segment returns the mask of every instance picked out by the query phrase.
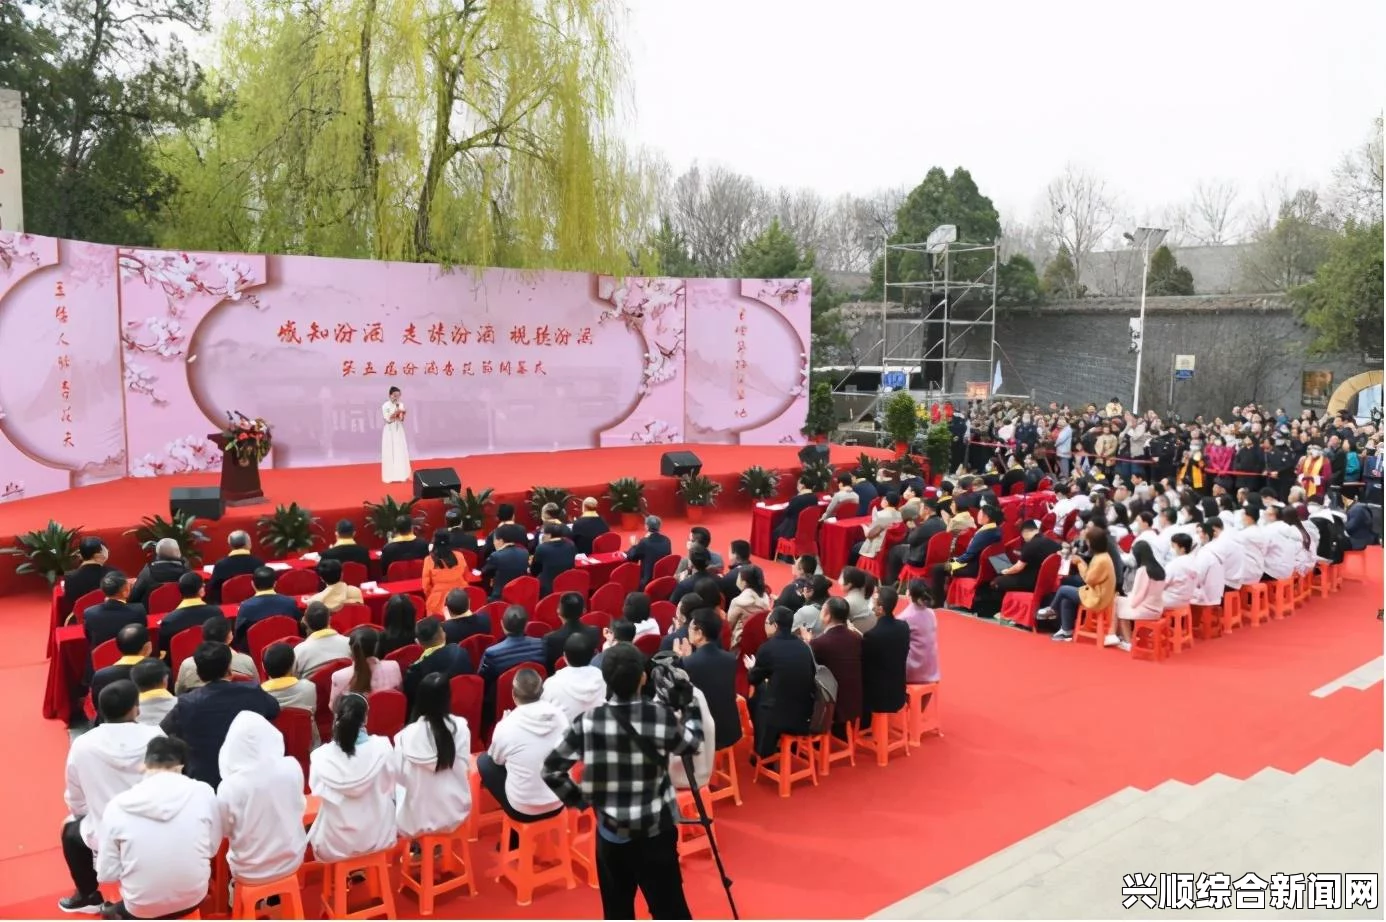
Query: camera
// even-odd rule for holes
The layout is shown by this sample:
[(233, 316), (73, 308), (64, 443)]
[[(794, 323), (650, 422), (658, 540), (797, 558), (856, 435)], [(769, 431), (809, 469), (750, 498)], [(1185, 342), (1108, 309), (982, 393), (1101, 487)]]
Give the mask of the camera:
[(673, 710), (681, 711), (689, 707), (694, 701), (693, 685), (686, 672), (674, 664), (678, 658), (671, 651), (660, 651), (649, 660), (647, 668), (648, 682), (652, 688), (655, 699)]

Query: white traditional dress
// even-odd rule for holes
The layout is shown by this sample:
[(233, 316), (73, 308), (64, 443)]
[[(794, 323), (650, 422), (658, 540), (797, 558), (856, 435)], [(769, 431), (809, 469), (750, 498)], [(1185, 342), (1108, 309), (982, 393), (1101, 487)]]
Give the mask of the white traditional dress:
[(395, 418), (397, 413), (405, 409), (403, 403), (388, 399), (382, 406), (382, 413), (385, 423), (382, 433), (382, 479), (385, 483), (408, 482), (411, 477), (411, 465), (404, 430), (403, 421)]

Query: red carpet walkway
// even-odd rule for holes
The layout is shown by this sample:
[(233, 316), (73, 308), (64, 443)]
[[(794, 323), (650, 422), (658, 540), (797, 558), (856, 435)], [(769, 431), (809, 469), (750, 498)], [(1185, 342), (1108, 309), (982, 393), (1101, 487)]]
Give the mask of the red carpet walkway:
[[(944, 736), (881, 769), (872, 764), (838, 768), (816, 789), (797, 788), (783, 801), (764, 784), (743, 805), (719, 811), (717, 829), (740, 908), (746, 918), (859, 918), (874, 912), (1128, 785), (1149, 788), (1171, 777), (1191, 784), (1217, 771), (1243, 778), (1268, 765), (1293, 772), (1321, 756), (1349, 764), (1382, 744), (1382, 687), (1312, 698), (1309, 692), (1381, 654), (1381, 582), (1353, 583), (1328, 600), (1316, 599), (1292, 618), (1208, 643), (1163, 664), (1134, 662), (1116, 651), (1066, 645), (950, 613), (940, 617)], [(65, 730), (38, 718), (43, 664), (24, 657), (39, 649), (46, 607), (36, 598), (13, 602), (3, 611), (8, 630), (0, 661), (0, 738), (24, 743), (8, 761), (5, 773), (10, 800), (0, 826), (0, 917), (52, 917), (54, 899), (71, 888), (58, 850)], [(528, 909), (516, 908), (512, 891), (484, 878), (478, 898), (446, 900), (437, 910), (440, 917), (571, 918), (600, 916), (596, 890), (542, 891)], [(696, 918), (725, 918), (726, 905), (710, 858), (685, 861), (686, 884)], [(723, 514), (710, 521), (718, 548), (745, 531), (745, 515)], [(787, 574), (778, 566), (770, 582), (779, 586)]]

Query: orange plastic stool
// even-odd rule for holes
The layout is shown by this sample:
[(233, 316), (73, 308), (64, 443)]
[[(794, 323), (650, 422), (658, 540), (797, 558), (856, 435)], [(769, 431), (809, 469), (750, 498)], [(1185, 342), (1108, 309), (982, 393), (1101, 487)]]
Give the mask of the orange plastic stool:
[[(331, 919), (397, 918), (390, 879), (390, 865), (395, 850), (392, 848), (333, 862), (324, 862), (322, 898), (324, 918)], [(350, 878), (358, 873), (364, 876), (364, 882), (358, 886), (365, 890), (368, 902), (353, 910), (350, 905)]]
[(1110, 633), (1112, 625), (1112, 606), (1094, 612), (1080, 605), (1078, 611), (1078, 617), (1074, 631), (1074, 642), (1081, 640), (1092, 640), (1099, 649), (1103, 648), (1106, 636)]
[[(569, 889), (576, 887), (571, 851), (568, 818), (565, 811), (552, 817), (532, 822), (516, 822), (506, 815), (502, 823), (500, 860), (493, 877), (509, 881), (516, 889), (518, 905), (530, 905), (536, 888), (559, 881)], [(512, 838), (518, 836), (518, 847), (511, 848)], [(547, 867), (540, 867), (540, 861), (550, 862)]]
[(1229, 633), (1235, 628), (1244, 628), (1241, 603), (1241, 593), (1237, 590), (1228, 590), (1224, 592), (1222, 612), (1222, 633)]
[(1327, 563), (1318, 562), (1310, 575), (1310, 591), (1317, 594), (1321, 597), (1326, 597), (1335, 590), (1333, 571), (1335, 565)]
[(1269, 608), (1270, 616), (1275, 619), (1282, 619), (1293, 614), (1293, 600), (1294, 590), (1292, 579), (1283, 579), (1270, 582), (1269, 599)]
[(1219, 638), (1223, 632), (1222, 619), (1223, 605), (1203, 605), (1193, 604), (1189, 606), (1193, 622), (1194, 634), (1197, 639), (1204, 641)]
[[(400, 850), (400, 891), (409, 890), (417, 896), (421, 915), (428, 916), (433, 914), (436, 897), (464, 887), (469, 896), (475, 896), (477, 892), (466, 822), (452, 832), (424, 835), (417, 839), (420, 851), (419, 860), (415, 863), (407, 841)], [(437, 857), (441, 851), (441, 862)]]
[(715, 751), (713, 769), (710, 785), (717, 785), (712, 788), (708, 798), (709, 802), (730, 799), (738, 806), (742, 805), (736, 762), (735, 745)]
[(1243, 586), (1241, 595), (1245, 619), (1254, 627), (1258, 627), (1270, 619), (1269, 602), (1269, 593), (1267, 584), (1260, 582), (1255, 582)]
[(591, 888), (597, 888), (599, 884), (596, 862), (595, 849), (597, 835), (595, 815), (591, 809), (579, 810), (570, 807), (567, 811), (571, 859), (576, 869), (582, 871)]
[(840, 740), (830, 731), (815, 737), (818, 762), (818, 772), (821, 777), (829, 776), (832, 762), (847, 760), (851, 766), (855, 767), (855, 752), (859, 742), (857, 723), (853, 721), (845, 724), (846, 740)]
[[(234, 880), (234, 895), (230, 917), (236, 919), (253, 919), (272, 918), (301, 920), (305, 918), (301, 883), (298, 874), (294, 873), (275, 880), (259, 883), (252, 883), (238, 879)], [(269, 915), (270, 909), (260, 907), (261, 902), (271, 897), (278, 897), (280, 901), (276, 916)]]
[(938, 683), (911, 683), (906, 685), (907, 698), (909, 738), (912, 746), (919, 746), (927, 733), (942, 737)]
[(1344, 553), (1343, 563), (1340, 565), (1342, 569), (1342, 579), (1358, 582), (1366, 581), (1368, 574), (1366, 550), (1349, 550)]
[(1178, 606), (1164, 611), (1162, 616), (1169, 626), (1170, 636), (1170, 645), (1173, 653), (1180, 653), (1186, 645), (1190, 650), (1194, 643), (1193, 619), (1190, 606)]
[(1329, 565), (1329, 571), (1331, 578), (1331, 588), (1334, 592), (1341, 590), (1344, 578), (1344, 566), (1340, 563), (1334, 563)]
[(814, 737), (809, 735), (796, 735), (782, 734), (779, 740), (779, 749), (777, 753), (757, 759), (753, 780), (753, 784), (763, 776), (777, 783), (780, 797), (789, 798), (792, 784), (802, 780), (809, 780), (817, 787), (818, 781), (816, 766)]
[(504, 816), (504, 811), (490, 794), (481, 785), (478, 771), (473, 767), (469, 775), (472, 799), (472, 809), (464, 825), (467, 837), (470, 842), (478, 842), (481, 833), (492, 826), (500, 824)]
[(747, 701), (744, 696), (738, 694), (737, 699), (738, 716), (743, 735), (736, 745), (741, 748), (743, 752), (753, 751), (754, 743), (754, 726), (751, 720)]
[[(678, 853), (681, 859), (702, 852), (710, 852), (710, 841), (706, 831), (701, 825), (690, 823), (679, 823), (677, 827)], [(699, 816), (692, 792), (688, 790), (678, 790), (676, 798), (676, 806), (680, 817), (697, 820)], [(699, 790), (710, 820), (714, 815), (714, 809), (707, 786)]]
[(1296, 606), (1301, 606), (1310, 600), (1312, 593), (1312, 579), (1313, 569), (1303, 574), (1297, 573), (1294, 576), (1294, 602)]
[(1132, 659), (1149, 659), (1157, 662), (1170, 657), (1171, 635), (1170, 623), (1165, 617), (1153, 620), (1142, 620), (1134, 621), (1131, 648)]
[(878, 766), (887, 766), (890, 753), (900, 751), (908, 756), (910, 752), (908, 727), (909, 721), (908, 705), (893, 713), (873, 713), (868, 731), (863, 734), (858, 734), (857, 745), (875, 753)]

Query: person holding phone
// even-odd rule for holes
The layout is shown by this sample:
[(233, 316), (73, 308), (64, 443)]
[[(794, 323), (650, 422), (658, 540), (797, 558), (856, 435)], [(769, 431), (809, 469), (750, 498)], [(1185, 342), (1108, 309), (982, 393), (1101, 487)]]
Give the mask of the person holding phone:
[(1083, 580), (1083, 586), (1064, 585), (1059, 588), (1050, 606), (1038, 613), (1036, 617), (1053, 618), (1056, 614), (1060, 621), (1060, 628), (1053, 636), (1053, 640), (1060, 642), (1072, 641), (1079, 605), (1093, 611), (1099, 611), (1112, 605), (1116, 595), (1116, 574), (1109, 551), (1108, 537), (1104, 529), (1089, 527), (1085, 534), (1085, 539), (1092, 554), (1091, 562), (1084, 561), (1081, 557), (1074, 555), (1072, 545), (1065, 544), (1061, 551), (1064, 560)]

